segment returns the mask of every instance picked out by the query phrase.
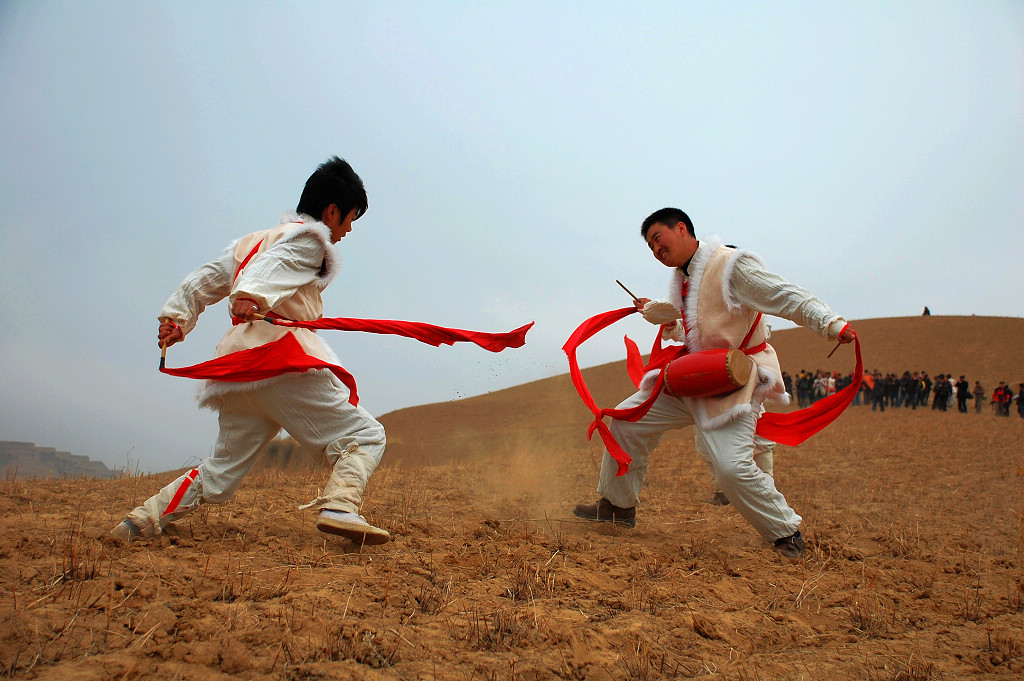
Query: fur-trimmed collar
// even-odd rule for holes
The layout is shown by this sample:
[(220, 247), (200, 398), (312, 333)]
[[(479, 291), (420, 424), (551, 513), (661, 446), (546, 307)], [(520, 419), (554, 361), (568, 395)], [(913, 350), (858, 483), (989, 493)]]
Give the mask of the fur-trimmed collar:
[[(700, 332), (696, 323), (697, 319), (697, 305), (698, 293), (705, 268), (711, 256), (722, 244), (721, 240), (715, 235), (699, 241), (698, 247), (690, 261), (688, 269), (691, 275), (687, 277), (680, 267), (674, 270), (668, 300), (685, 313), (688, 326), (686, 344), (691, 352), (698, 352), (704, 349), (702, 344)], [(689, 285), (686, 301), (682, 300), (682, 284), (688, 281)]]
[[(705, 268), (711, 256), (723, 245), (721, 239), (715, 235), (701, 241), (689, 264), (690, 277), (686, 276), (680, 267), (674, 270), (668, 298), (679, 309), (684, 310), (689, 328), (687, 335), (687, 346), (693, 351), (704, 350), (697, 325), (697, 294)], [(729, 247), (732, 251), (723, 271), (722, 284), (722, 296), (730, 312), (738, 312), (742, 304), (738, 303), (732, 294), (731, 282), (736, 262), (741, 257), (749, 257), (763, 266), (763, 261), (758, 255), (750, 251)], [(682, 284), (686, 281), (690, 282), (687, 299), (683, 301), (681, 296)]]

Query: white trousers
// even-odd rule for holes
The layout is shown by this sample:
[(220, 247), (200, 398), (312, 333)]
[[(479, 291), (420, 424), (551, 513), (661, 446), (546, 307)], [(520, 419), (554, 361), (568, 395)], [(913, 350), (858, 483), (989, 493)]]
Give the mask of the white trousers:
[(386, 442), (384, 428), (367, 411), (348, 402), (349, 391), (329, 374), (317, 372), (283, 377), (253, 390), (232, 391), (226, 394), (219, 412), (220, 433), (212, 455), (201, 464), (165, 487), (127, 516), (146, 536), (158, 535), (170, 523), (188, 514), (204, 502), (223, 503), (232, 497), (247, 474), (282, 428), (307, 451), (324, 454), (334, 469), (321, 495), (309, 505), (321, 508), (358, 513), (364, 488), (383, 455)]
[[(770, 541), (789, 536), (798, 530), (802, 519), (788, 505), (782, 494), (776, 489), (773, 477), (758, 467), (754, 460), (756, 415), (752, 411), (716, 429), (703, 430), (696, 426), (693, 414), (694, 402), (693, 398), (678, 398), (662, 393), (647, 414), (635, 423), (612, 419), (610, 428), (617, 441), (632, 458), (629, 473), (616, 477), (617, 463), (605, 450), (597, 492), (617, 507), (629, 508), (639, 505), (639, 495), (647, 472), (649, 455), (657, 446), (666, 431), (694, 425), (698, 448), (731, 504), (763, 538)], [(646, 395), (637, 393), (618, 405), (620, 409), (633, 407), (643, 402)]]
[[(773, 476), (774, 466), (774, 448), (776, 443), (760, 436), (755, 435), (753, 457), (755, 465), (769, 476)], [(722, 492), (713, 464), (704, 445), (704, 441), (695, 427), (694, 432), (694, 439), (695, 449), (705, 462), (709, 469), (713, 492)]]

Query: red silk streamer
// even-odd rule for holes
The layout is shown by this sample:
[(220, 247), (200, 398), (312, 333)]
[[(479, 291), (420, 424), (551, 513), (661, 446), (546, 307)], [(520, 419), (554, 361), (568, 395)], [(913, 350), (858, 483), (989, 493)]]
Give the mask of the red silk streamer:
[[(594, 316), (583, 322), (563, 345), (563, 351), (567, 354), (570, 366), (570, 377), (582, 400), (596, 417), (588, 428), (587, 439), (591, 439), (596, 429), (609, 453), (618, 463), (617, 475), (624, 475), (629, 469), (631, 458), (621, 447), (604, 421), (605, 416), (620, 420), (637, 421), (647, 413), (660, 394), (663, 384), (663, 373), (659, 375), (650, 397), (638, 406), (626, 409), (602, 409), (598, 407), (586, 385), (579, 367), (576, 352), (580, 345), (601, 330), (627, 316), (638, 311), (634, 306), (611, 311)], [(660, 333), (652, 350), (650, 363), (644, 368), (639, 353), (634, 343), (627, 338), (627, 368), (636, 386), (646, 371), (666, 364), (677, 356), (685, 352), (685, 348), (681, 346), (661, 348)]]
[(808, 408), (788, 413), (764, 413), (758, 421), (756, 429), (757, 434), (770, 440), (793, 447), (802, 443), (837, 419), (852, 402), (860, 388), (864, 374), (859, 337), (855, 336), (856, 367), (853, 373), (853, 380), (851, 384), (832, 395), (820, 399)]
[(318, 330), (356, 331), (407, 337), (437, 347), (443, 344), (451, 345), (457, 342), (471, 342), (491, 352), (499, 352), (508, 348), (517, 348), (524, 345), (527, 331), (533, 326), (533, 322), (506, 333), (489, 333), (441, 327), (426, 323), (389, 320), (379, 320), (348, 318), (323, 318), (312, 321), (296, 321), (279, 318), (272, 319), (268, 316), (267, 321), (280, 326)]
[(358, 396), (354, 377), (342, 367), (308, 355), (293, 334), (288, 333), (276, 341), (253, 348), (239, 351), (188, 367), (178, 368), (160, 368), (161, 373), (187, 378), (215, 380), (230, 382), (241, 382), (262, 380), (287, 373), (300, 373), (315, 369), (326, 369), (335, 374), (350, 391), (350, 404), (358, 407)]
[[(314, 369), (326, 369), (335, 374), (350, 391), (350, 403), (358, 407), (357, 387), (354, 377), (342, 367), (308, 355), (293, 334), (288, 333), (278, 340), (258, 347), (235, 352), (195, 365), (176, 369), (161, 367), (160, 372), (181, 377), (236, 382), (261, 380), (287, 373), (305, 372)], [(492, 352), (499, 352), (504, 349), (521, 347), (525, 342), (525, 334), (532, 326), (533, 322), (509, 333), (499, 334), (450, 329), (422, 323), (384, 320), (369, 320), (338, 318), (328, 318), (313, 322), (273, 321), (283, 326), (361, 331), (404, 336), (435, 346), (463, 341), (472, 342)]]
[[(631, 458), (621, 447), (603, 420), (605, 416), (634, 423), (647, 413), (663, 389), (664, 374), (660, 373), (649, 397), (640, 405), (627, 409), (602, 409), (598, 407), (584, 381), (576, 357), (578, 347), (598, 332), (636, 311), (635, 307), (615, 310), (597, 315), (583, 322), (570, 337), (562, 348), (569, 357), (570, 375), (580, 397), (596, 418), (588, 428), (587, 438), (591, 439), (595, 430), (599, 433), (605, 446), (618, 465), (617, 476), (628, 472)], [(856, 365), (853, 382), (841, 391), (820, 400), (809, 408), (789, 413), (766, 413), (761, 416), (756, 427), (757, 434), (779, 443), (795, 446), (802, 443), (834, 421), (851, 403), (858, 391), (864, 374), (859, 338), (855, 336)], [(662, 347), (660, 331), (652, 349), (649, 363), (644, 367), (638, 348), (630, 339), (626, 338), (627, 370), (637, 388), (647, 370), (663, 367), (677, 357), (688, 352), (684, 346)]]

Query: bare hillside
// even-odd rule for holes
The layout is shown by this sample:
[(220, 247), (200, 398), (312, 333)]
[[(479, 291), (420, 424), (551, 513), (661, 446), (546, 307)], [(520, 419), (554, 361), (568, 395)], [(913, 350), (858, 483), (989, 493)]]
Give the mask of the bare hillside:
[[(414, 407), (389, 413), (379, 418), (388, 431), (388, 461), (404, 465), (460, 460), (482, 450), (506, 456), (527, 445), (554, 449), (586, 445), (585, 430), (592, 416), (580, 400), (567, 374), (464, 400)], [(1024, 336), (1024, 319), (1003, 317), (947, 317), (933, 316), (860, 320), (852, 322), (861, 339), (865, 365), (868, 370), (878, 369), (884, 373), (923, 370), (931, 374), (951, 373), (980, 381), (990, 391), (1000, 379), (1015, 386), (1024, 380), (1024, 355), (1001, 350)], [(783, 369), (793, 375), (802, 369), (852, 372), (855, 363), (852, 345), (840, 348), (830, 359), (826, 358), (835, 346), (803, 328), (774, 331), (771, 340), (780, 357)], [(584, 376), (599, 405), (611, 408), (634, 391), (622, 361), (585, 369)], [(643, 347), (650, 339), (636, 339)]]

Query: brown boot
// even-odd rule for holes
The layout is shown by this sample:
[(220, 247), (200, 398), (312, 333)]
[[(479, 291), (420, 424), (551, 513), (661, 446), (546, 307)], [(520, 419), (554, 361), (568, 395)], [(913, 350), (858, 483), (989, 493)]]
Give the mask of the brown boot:
[(621, 524), (631, 528), (636, 526), (636, 507), (622, 508), (615, 506), (605, 498), (601, 498), (597, 503), (589, 504), (578, 504), (574, 509), (574, 515), (589, 520)]

